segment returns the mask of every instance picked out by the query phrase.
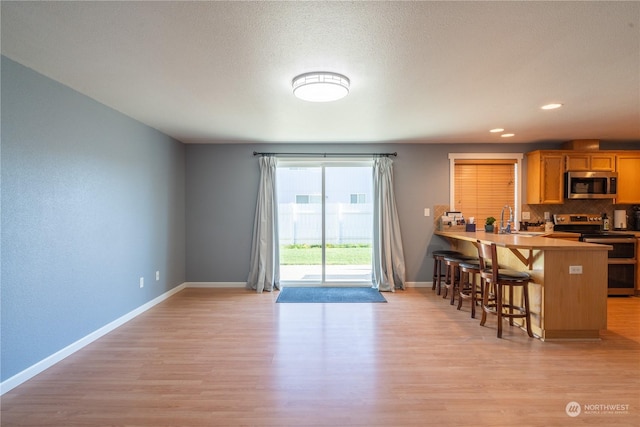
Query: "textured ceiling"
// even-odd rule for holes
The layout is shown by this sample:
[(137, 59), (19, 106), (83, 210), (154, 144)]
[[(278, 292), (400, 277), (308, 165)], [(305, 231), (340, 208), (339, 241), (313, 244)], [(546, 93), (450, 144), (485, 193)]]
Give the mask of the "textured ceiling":
[[(598, 139), (605, 141), (640, 141), (640, 2), (164, 2), (1, 2), (1, 53), (14, 60), (184, 142), (526, 142)], [(347, 74), (352, 83), (350, 95), (338, 102), (318, 104), (301, 101), (292, 96), (291, 81), (296, 74), (321, 70)], [(516, 134), (509, 140), (487, 131), (497, 126)], [(538, 107), (551, 101), (565, 104), (560, 110), (543, 111)]]

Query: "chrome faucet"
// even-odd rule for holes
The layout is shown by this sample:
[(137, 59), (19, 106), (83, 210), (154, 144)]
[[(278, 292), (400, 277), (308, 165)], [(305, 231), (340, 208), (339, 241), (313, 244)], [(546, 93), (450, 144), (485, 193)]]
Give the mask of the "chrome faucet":
[[(511, 228), (513, 220), (513, 212), (512, 208), (508, 205), (505, 205), (502, 210), (501, 213), (501, 217), (500, 224), (499, 233), (504, 234), (510, 234), (511, 232)], [(507, 221), (507, 225), (505, 228), (504, 223), (504, 217), (505, 209), (509, 209), (509, 216)]]

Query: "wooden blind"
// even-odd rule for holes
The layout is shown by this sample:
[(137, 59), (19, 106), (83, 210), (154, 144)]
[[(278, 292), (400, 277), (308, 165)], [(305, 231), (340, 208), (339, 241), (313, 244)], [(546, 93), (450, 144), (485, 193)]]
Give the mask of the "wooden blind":
[(465, 218), (475, 217), (477, 225), (483, 225), (487, 217), (492, 216), (499, 220), (502, 209), (505, 205), (515, 206), (516, 161), (500, 159), (494, 161), (485, 159), (474, 160), (465, 159), (455, 160), (454, 169), (454, 210), (462, 212)]

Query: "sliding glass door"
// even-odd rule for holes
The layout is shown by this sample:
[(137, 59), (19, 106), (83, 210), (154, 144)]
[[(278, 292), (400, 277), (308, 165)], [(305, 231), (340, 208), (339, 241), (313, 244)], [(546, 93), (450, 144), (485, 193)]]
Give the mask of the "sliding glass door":
[(300, 161), (287, 160), (279, 162), (277, 175), (279, 220), (280, 276), (282, 283), (288, 283), (335, 286), (342, 284), (371, 284), (371, 261), (373, 234), (372, 166), (370, 161), (361, 162), (347, 161)]

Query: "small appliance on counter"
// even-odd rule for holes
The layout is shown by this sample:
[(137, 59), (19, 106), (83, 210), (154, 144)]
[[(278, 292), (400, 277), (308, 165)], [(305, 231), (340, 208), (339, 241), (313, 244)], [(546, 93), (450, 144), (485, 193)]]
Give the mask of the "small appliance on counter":
[(459, 229), (461, 225), (464, 230), (465, 222), (464, 217), (460, 211), (445, 211), (445, 213), (440, 219), (438, 224), (438, 228), (441, 232), (446, 228), (456, 227), (457, 225)]
[(627, 214), (626, 210), (614, 210), (614, 217), (613, 228), (616, 230), (627, 230)]

